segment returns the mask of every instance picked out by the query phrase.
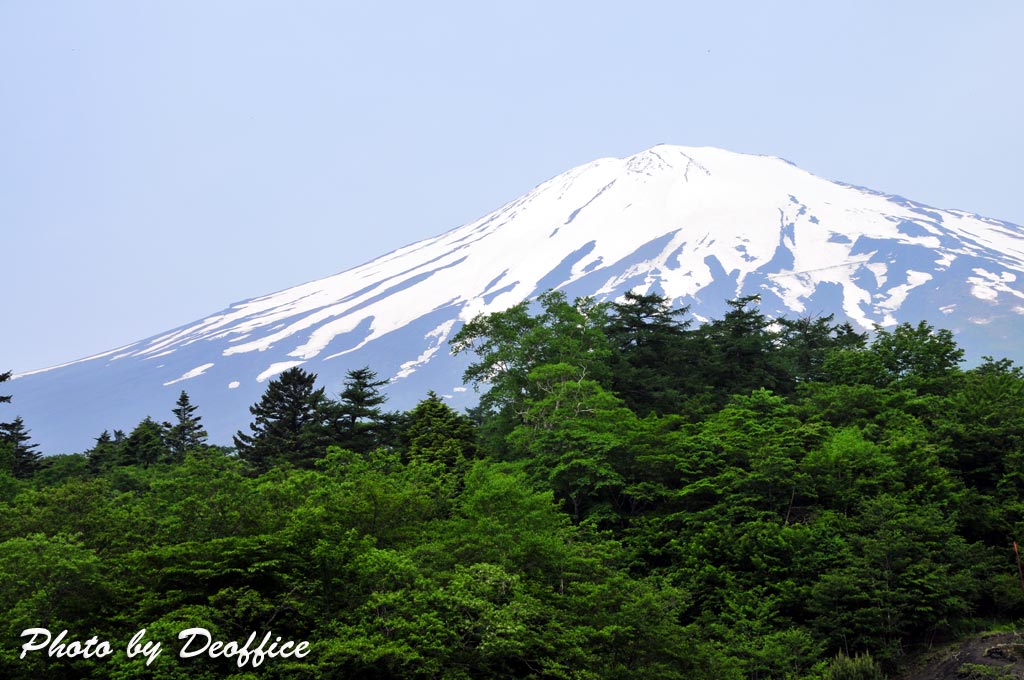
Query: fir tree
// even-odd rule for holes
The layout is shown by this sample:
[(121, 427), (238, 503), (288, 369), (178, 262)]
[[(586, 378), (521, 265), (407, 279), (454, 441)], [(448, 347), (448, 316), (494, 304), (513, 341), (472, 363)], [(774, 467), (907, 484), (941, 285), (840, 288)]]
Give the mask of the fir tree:
[(442, 400), (436, 393), (430, 391), (425, 399), (417, 404), (408, 415), (407, 423), (404, 429), (404, 438), (407, 442), (408, 457), (413, 460), (441, 461), (450, 469), (457, 467), (460, 462), (475, 458), (477, 453), (476, 434), (471, 420), (466, 416), (459, 414), (446, 404)]
[(145, 467), (170, 460), (170, 452), (163, 438), (164, 430), (162, 426), (147, 415), (128, 436), (120, 448), (120, 465), (141, 465)]
[(187, 393), (183, 390), (180, 395), (172, 412), (176, 418), (176, 423), (164, 422), (164, 439), (174, 461), (179, 462), (184, 459), (185, 452), (199, 448), (206, 444), (208, 434), (201, 424), (201, 416), (195, 415), (198, 407), (190, 403)]
[[(863, 348), (866, 342), (867, 334), (857, 333), (849, 323), (833, 324), (834, 314), (816, 317), (806, 316), (793, 320), (782, 318), (777, 320), (780, 330), (777, 353), (782, 357), (788, 376), (788, 389), (803, 383), (821, 381), (825, 379), (824, 363), (827, 353), (834, 350)], [(776, 390), (785, 393), (791, 393), (792, 389)]]
[(644, 415), (653, 411), (659, 414), (679, 412), (682, 398), (681, 390), (680, 367), (691, 365), (684, 342), (689, 321), (680, 321), (690, 308), (673, 309), (666, 298), (657, 294), (641, 295), (629, 290), (622, 303), (613, 303), (607, 332), (614, 351), (612, 361), (614, 390), (634, 412)]
[(368, 367), (347, 371), (344, 387), (337, 402), (333, 402), (329, 405), (327, 438), (334, 444), (357, 452), (366, 453), (383, 444), (388, 440), (392, 418), (380, 408), (388, 398), (380, 392), (380, 388), (388, 384), (388, 380), (377, 380), (377, 374)]
[(263, 472), (278, 463), (289, 462), (302, 466), (308, 465), (315, 459), (323, 456), (322, 423), (326, 399), (323, 388), (315, 389), (316, 374), (309, 373), (298, 367), (292, 367), (270, 382), (261, 400), (249, 409), (255, 419), (250, 425), (250, 435), (239, 430), (234, 437), (234, 443), (240, 457), (250, 463), (257, 471)]
[[(0, 383), (5, 382), (10, 379), (11, 375), (11, 371), (6, 371), (8, 372), (0, 373)], [(0, 403), (8, 403), (12, 400), (10, 395), (0, 395)]]
[(759, 311), (760, 296), (752, 295), (726, 302), (730, 309), (721, 320), (715, 320), (701, 327), (696, 333), (705, 344), (706, 354), (699, 371), (703, 376), (704, 384), (713, 388), (717, 401), (722, 405), (732, 394), (747, 394), (756, 389), (763, 388), (778, 391), (789, 388), (788, 373), (777, 347), (778, 333), (772, 329), (774, 323)]
[(119, 443), (115, 441), (108, 430), (104, 430), (95, 440), (95, 445), (85, 453), (88, 462), (88, 466), (91, 473), (97, 474), (118, 465), (120, 456)]
[(11, 473), (15, 478), (27, 479), (33, 476), (39, 469), (42, 463), (42, 454), (34, 450), (38, 445), (29, 443), (30, 439), (29, 433), (25, 428), (22, 418), (18, 416), (13, 422), (0, 425), (0, 440), (8, 445), (10, 457)]

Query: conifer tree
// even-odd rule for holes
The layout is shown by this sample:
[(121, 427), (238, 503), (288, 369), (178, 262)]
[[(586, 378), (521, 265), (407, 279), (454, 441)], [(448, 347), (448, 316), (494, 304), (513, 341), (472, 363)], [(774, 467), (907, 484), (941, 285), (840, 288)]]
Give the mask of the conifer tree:
[[(6, 442), (0, 439), (0, 470), (11, 470), (13, 467), (13, 462), (14, 456), (13, 447)], [(0, 383), (7, 381), (11, 375), (11, 371), (0, 373)], [(9, 403), (11, 400), (11, 395), (0, 395), (0, 403)], [(0, 422), (0, 427), (4, 427), (5, 423)]]
[(730, 309), (721, 320), (714, 320), (698, 329), (697, 334), (706, 344), (707, 352), (705, 360), (698, 370), (703, 374), (704, 384), (712, 387), (720, 404), (724, 403), (731, 394), (748, 394), (753, 390), (761, 388), (778, 390), (787, 388), (787, 372), (780, 353), (776, 351), (777, 332), (772, 328), (773, 322), (759, 310), (760, 296), (752, 295), (726, 302)]
[(147, 415), (128, 436), (120, 448), (120, 465), (141, 465), (145, 467), (170, 460), (170, 452), (163, 438), (164, 431), (162, 426)]
[(97, 474), (118, 465), (120, 453), (119, 448), (119, 443), (115, 441), (108, 430), (104, 430), (95, 440), (95, 445), (85, 453), (88, 462), (88, 466), (91, 473)]
[(31, 478), (42, 465), (42, 454), (34, 450), (38, 445), (29, 443), (30, 439), (29, 433), (25, 428), (22, 418), (18, 416), (13, 422), (0, 425), (0, 441), (6, 443), (10, 448), (11, 473), (15, 478), (24, 479)]
[(377, 373), (367, 367), (347, 371), (344, 387), (337, 402), (332, 402), (329, 407), (327, 437), (331, 443), (356, 452), (366, 453), (384, 444), (388, 440), (392, 418), (381, 409), (387, 398), (379, 389), (389, 383), (388, 379), (378, 380)]
[[(34, 450), (37, 445), (28, 443), (30, 439), (28, 432), (21, 417), (16, 417), (14, 421), (8, 423), (0, 422), (0, 444), (4, 444), (5, 454), (2, 458), (14, 477), (24, 479), (31, 477), (41, 466), (42, 455)], [(0, 383), (6, 382), (11, 376), (11, 371), (0, 373)], [(10, 403), (11, 395), (0, 395), (0, 403)]]
[(412, 460), (442, 461), (448, 468), (454, 468), (462, 461), (475, 458), (477, 453), (476, 434), (472, 423), (468, 417), (458, 413), (444, 402), (435, 392), (429, 391), (426, 399), (419, 402), (409, 414), (404, 432), (404, 438), (407, 442), (408, 457)]
[(655, 293), (643, 295), (630, 291), (625, 294), (623, 303), (613, 303), (607, 332), (614, 351), (612, 362), (614, 391), (636, 413), (644, 415), (653, 411), (659, 414), (678, 412), (682, 397), (681, 390), (680, 368), (692, 364), (684, 343), (689, 322), (678, 320), (688, 312), (689, 306), (673, 309), (666, 298)]
[(164, 438), (173, 460), (181, 462), (186, 451), (193, 450), (205, 445), (208, 435), (201, 423), (201, 416), (196, 415), (197, 407), (191, 403), (187, 393), (183, 389), (172, 412), (176, 418), (176, 423), (163, 422), (165, 432)]
[[(806, 316), (794, 320), (783, 318), (776, 319), (781, 331), (778, 340), (778, 351), (784, 362), (790, 388), (802, 383), (826, 380), (827, 376), (824, 367), (826, 357), (829, 351), (848, 349), (859, 349), (865, 347), (867, 335), (856, 332), (848, 322), (837, 324), (833, 324), (834, 314), (823, 316)], [(785, 393), (791, 393), (792, 389), (776, 390)]]
[(324, 409), (326, 400), (323, 388), (315, 389), (316, 374), (306, 372), (298, 367), (293, 367), (272, 380), (258, 403), (249, 408), (255, 419), (250, 425), (250, 435), (239, 430), (234, 437), (234, 443), (240, 457), (250, 463), (257, 471), (263, 472), (278, 463), (289, 462), (302, 466), (309, 465), (315, 459), (323, 456), (325, 449), (322, 438)]

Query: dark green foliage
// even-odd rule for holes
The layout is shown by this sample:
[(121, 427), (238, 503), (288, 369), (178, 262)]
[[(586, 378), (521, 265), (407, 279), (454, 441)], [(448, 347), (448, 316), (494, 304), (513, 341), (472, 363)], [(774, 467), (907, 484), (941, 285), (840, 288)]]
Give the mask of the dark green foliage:
[[(31, 478), (43, 465), (42, 454), (35, 450), (38, 446), (30, 443), (30, 436), (20, 415), (11, 422), (0, 422), (0, 473), (5, 473), (19, 479)], [(11, 371), (0, 373), (0, 383), (6, 382), (11, 376)], [(12, 397), (8, 395), (0, 395), (0, 403), (9, 403)]]
[[(12, 373), (11, 371), (7, 371), (0, 374), (0, 383), (5, 382), (10, 379)], [(10, 395), (0, 395), (0, 403), (8, 403), (12, 400)]]
[(797, 385), (820, 381), (825, 378), (824, 363), (828, 353), (835, 350), (864, 348), (866, 341), (866, 334), (857, 334), (849, 323), (836, 325), (832, 323), (834, 316), (830, 315), (823, 317), (806, 317), (794, 320), (782, 318), (778, 320), (781, 330), (777, 341), (778, 351), (786, 365), (792, 383)]
[(35, 450), (38, 446), (30, 443), (30, 436), (20, 415), (14, 421), (0, 425), (0, 444), (6, 445), (5, 455), (7, 459), (6, 469), (16, 478), (25, 479), (32, 477), (39, 470), (43, 463), (42, 454)]
[(87, 661), (54, 659), (39, 655), (18, 660), (19, 645), (12, 644), (28, 628), (42, 627), (57, 631), (100, 622), (104, 612), (109, 612), (110, 584), (103, 572), (103, 564), (95, 550), (84, 544), (80, 537), (58, 532), (54, 536), (28, 532), (0, 543), (0, 603), (2, 638), (12, 642), (0, 648), (0, 671), (7, 678), (69, 677), (88, 677), (94, 674), (87, 670), (98, 668)]
[(120, 465), (138, 465), (147, 466), (171, 461), (171, 452), (164, 440), (164, 431), (163, 426), (147, 416), (129, 434), (120, 447)]
[[(961, 353), (949, 333), (922, 324), (877, 331), (872, 342), (829, 318), (768, 321), (750, 297), (732, 302), (724, 318), (690, 330), (658, 295), (630, 295), (610, 307), (551, 293), (537, 302), (473, 320), (454, 340), (457, 350), (477, 353), (466, 378), (492, 388), (469, 417), (456, 413), (433, 391), (406, 414), (385, 414), (381, 382), (368, 367), (351, 372), (338, 402), (327, 401), (312, 375), (293, 368), (268, 385), (249, 435), (238, 435), (239, 457), (222, 448), (186, 443), (147, 418), (128, 435), (103, 433), (86, 456), (61, 456), (28, 478), (0, 475), (0, 615), (8, 641), (25, 627), (47, 625), (123, 642), (142, 626), (171, 646), (179, 630), (202, 625), (226, 641), (259, 629), (314, 645), (307, 660), (269, 661), (258, 673), (265, 678), (448, 677), (880, 680), (917, 651), (990, 618), (1018, 620), (1024, 612), (1012, 542), (1024, 540), (1024, 371), (1003, 359), (961, 371)], [(1, 677), (217, 678), (250, 676), (222, 658), (183, 663), (168, 650), (151, 670), (127, 660), (20, 660), (11, 644), (0, 646)], [(180, 423), (199, 424), (184, 393), (174, 413)]]
[(641, 295), (629, 290), (621, 303), (613, 303), (607, 330), (609, 341), (614, 351), (612, 362), (613, 389), (632, 411), (642, 416), (652, 412), (660, 414), (676, 412), (682, 409), (686, 376), (697, 358), (687, 342), (685, 332), (691, 322), (677, 320), (686, 314), (689, 308), (673, 309), (665, 298), (656, 294)]
[(120, 445), (123, 439), (123, 432), (121, 437), (116, 439), (105, 429), (96, 440), (95, 446), (85, 452), (90, 471), (98, 473), (120, 463)]
[(377, 380), (377, 374), (368, 367), (348, 371), (339, 400), (327, 403), (324, 407), (325, 432), (322, 436), (333, 445), (364, 453), (390, 442), (393, 418), (381, 408), (388, 398), (379, 389), (388, 384), (388, 380)]
[(196, 415), (197, 407), (191, 403), (187, 394), (183, 389), (172, 412), (175, 417), (175, 422), (164, 422), (164, 440), (173, 459), (178, 462), (182, 461), (187, 451), (194, 450), (206, 444), (207, 434), (201, 423), (201, 416)]
[(426, 398), (414, 407), (405, 419), (402, 436), (409, 459), (441, 463), (448, 469), (457, 468), (466, 461), (476, 458), (478, 453), (476, 432), (470, 419), (466, 416), (459, 414), (445, 404), (437, 394), (431, 391)]
[(172, 462), (176, 460), (165, 440), (166, 428), (147, 416), (127, 436), (122, 430), (115, 430), (113, 436), (106, 429), (96, 438), (94, 446), (85, 452), (88, 470), (94, 475), (114, 468), (139, 465), (143, 467)]
[(701, 359), (694, 367), (694, 383), (690, 389), (698, 389), (698, 385), (710, 387), (714, 405), (721, 406), (729, 395), (745, 393), (758, 388), (777, 390), (787, 388), (786, 366), (780, 354), (774, 351), (777, 334), (771, 327), (772, 323), (757, 307), (759, 296), (749, 296), (728, 302), (729, 310), (722, 319), (709, 322), (695, 331), (691, 342), (696, 344)]
[(251, 465), (257, 472), (265, 472), (275, 465), (287, 462), (305, 467), (323, 455), (323, 411), (325, 400), (323, 388), (315, 389), (316, 375), (307, 372), (296, 366), (284, 371), (278, 378), (271, 381), (260, 401), (248, 409), (255, 418), (250, 425), (250, 435), (239, 431), (234, 438), (234, 443), (240, 457)]
[(37, 482), (47, 486), (56, 485), (71, 479), (86, 477), (91, 474), (87, 457), (83, 454), (58, 454), (45, 457), (44, 463), (36, 473), (34, 477)]

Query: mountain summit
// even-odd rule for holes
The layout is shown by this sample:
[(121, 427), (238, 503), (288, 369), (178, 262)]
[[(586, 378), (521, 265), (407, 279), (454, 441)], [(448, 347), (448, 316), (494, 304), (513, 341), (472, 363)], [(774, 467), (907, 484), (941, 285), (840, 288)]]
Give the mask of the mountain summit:
[(570, 298), (584, 294), (613, 299), (632, 289), (661, 292), (703, 320), (724, 312), (726, 299), (759, 293), (764, 313), (794, 317), (834, 314), (862, 329), (923, 320), (953, 331), (972, 358), (988, 354), (1022, 359), (1014, 341), (1024, 327), (1024, 228), (960, 211), (931, 208), (903, 198), (819, 178), (784, 160), (714, 149), (661, 145), (624, 159), (603, 158), (565, 172), (475, 222), (410, 245), (333, 276), (246, 301), (180, 328), (86, 359), (18, 376), (11, 384), (16, 407), (46, 452), (83, 451), (104, 428), (130, 428), (147, 414), (162, 418), (183, 388), (200, 407), (212, 441), (224, 442), (249, 420), (247, 407), (259, 398), (267, 380), (295, 365), (316, 373), (329, 392), (337, 392), (347, 370), (367, 365), (391, 379), (392, 406), (409, 407), (431, 388), (467, 405), (471, 399), (460, 379), (465, 362), (448, 354), (447, 340), (473, 315), (501, 310), (549, 289), (563, 289)]

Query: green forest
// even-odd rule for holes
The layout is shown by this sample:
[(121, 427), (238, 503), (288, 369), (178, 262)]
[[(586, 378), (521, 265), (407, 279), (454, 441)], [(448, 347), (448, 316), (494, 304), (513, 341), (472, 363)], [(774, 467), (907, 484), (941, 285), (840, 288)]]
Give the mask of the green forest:
[[(144, 419), (131, 432), (97, 430), (94, 447), (79, 454), (41, 456), (13, 401), (0, 409), (0, 678), (616, 678), (869, 680), (895, 676), (921, 649), (1024, 617), (1024, 585), (1013, 541), (1024, 540), (1024, 371), (1009, 360), (989, 357), (969, 369), (952, 333), (921, 322), (860, 333), (830, 317), (769, 319), (752, 296), (730, 301), (721, 318), (700, 322), (659, 296), (630, 293), (617, 303), (547, 292), (536, 300), (469, 321), (449, 346), (469, 363), (463, 379), (479, 389), (479, 406), (459, 414), (431, 391), (407, 412), (390, 410), (373, 366), (350, 371), (343, 385), (318, 387), (315, 375), (295, 367), (273, 379), (230, 446), (212, 445), (202, 425), (202, 408), (183, 391), (173, 411)], [(309, 643), (309, 655), (266, 659), (258, 668), (227, 656), (178, 658), (178, 632), (198, 626), (220, 641), (244, 642), (253, 633)], [(113, 653), (101, 658), (21, 651), (31, 628), (109, 642)], [(124, 649), (140, 630), (164, 648), (151, 662)]]

